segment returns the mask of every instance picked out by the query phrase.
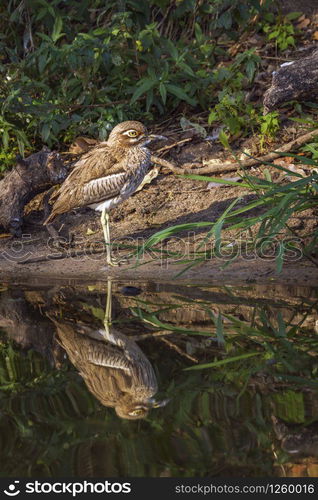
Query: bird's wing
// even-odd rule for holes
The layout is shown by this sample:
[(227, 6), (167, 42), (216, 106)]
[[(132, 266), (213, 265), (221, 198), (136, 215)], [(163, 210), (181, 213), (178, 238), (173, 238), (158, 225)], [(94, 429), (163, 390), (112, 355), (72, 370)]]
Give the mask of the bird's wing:
[(116, 168), (117, 161), (113, 156), (108, 146), (104, 143), (95, 147), (83, 155), (82, 155), (81, 159), (76, 162), (74, 167), (71, 172), (63, 183), (61, 187), (54, 196), (55, 198), (63, 194), (64, 190), (79, 183), (84, 184), (103, 175), (106, 172), (111, 173), (114, 167)]
[(88, 182), (83, 186), (82, 193), (82, 197), (83, 205), (88, 205), (93, 204), (113, 198), (119, 195), (122, 189), (125, 185), (128, 178), (127, 172), (121, 172), (109, 174), (92, 180)]
[(108, 344), (108, 346), (102, 346), (98, 346), (98, 349), (92, 349), (88, 352), (87, 357), (88, 361), (93, 364), (98, 366), (118, 369), (128, 373), (131, 371), (131, 363), (127, 359), (123, 353)]
[(77, 332), (75, 326), (64, 322), (58, 322), (54, 321), (57, 327), (58, 339), (60, 344), (66, 351), (72, 363), (80, 370), (86, 365), (91, 364), (96, 366), (114, 368), (129, 373), (131, 370), (131, 362), (120, 347), (114, 345), (102, 339), (95, 339), (91, 336), (84, 335)]
[(65, 182), (69, 179), (73, 182), (76, 180), (73, 176), (79, 175), (75, 171), (80, 171), (81, 182), (84, 184), (92, 180), (100, 177), (107, 173), (109, 175), (118, 173), (118, 171), (123, 169), (123, 165), (114, 157), (108, 145), (105, 142), (98, 145), (83, 155), (76, 163), (74, 169)]
[(120, 192), (120, 188), (125, 184), (127, 173), (125, 162), (118, 162), (111, 153), (108, 146), (104, 143), (95, 147), (84, 155), (76, 164), (72, 171), (54, 196), (55, 201), (53, 205), (52, 213), (45, 222), (46, 224), (52, 221), (56, 215), (66, 212), (70, 210), (91, 204), (97, 203), (102, 200), (114, 197)]

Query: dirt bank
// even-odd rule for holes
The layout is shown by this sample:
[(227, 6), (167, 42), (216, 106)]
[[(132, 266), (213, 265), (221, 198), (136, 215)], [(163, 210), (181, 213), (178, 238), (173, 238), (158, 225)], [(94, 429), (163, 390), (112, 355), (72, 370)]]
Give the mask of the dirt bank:
[[(26, 280), (29, 276), (47, 279), (87, 279), (105, 280), (109, 275), (132, 280), (147, 279), (159, 281), (171, 279), (187, 266), (183, 262), (204, 237), (209, 228), (179, 233), (177, 238), (167, 239), (157, 253), (147, 253), (141, 261), (142, 265), (134, 268), (135, 258), (128, 264), (110, 269), (106, 267), (104, 253), (90, 253), (102, 248), (103, 240), (98, 215), (88, 208), (63, 215), (56, 226), (63, 234), (70, 234), (72, 238), (71, 246), (61, 250), (54, 248), (46, 230), (41, 225), (42, 214), (41, 210), (32, 211), (26, 218), (23, 238), (4, 237), (0, 239), (0, 280)], [(124, 203), (112, 211), (111, 216), (112, 241), (131, 244), (141, 243), (159, 230), (173, 225), (200, 222), (213, 222), (223, 213), (225, 209), (234, 199), (241, 197), (237, 207), (251, 200), (251, 195), (244, 187), (230, 186), (213, 186), (209, 188), (206, 182), (192, 180), (180, 177), (163, 170), (151, 184), (147, 185)], [(261, 259), (255, 257), (254, 252), (250, 250), (222, 270), (227, 261), (223, 258), (214, 258), (194, 267), (179, 277), (180, 280), (200, 283), (209, 282), (225, 283), (230, 282), (277, 282), (296, 285), (318, 285), (318, 269), (310, 260), (301, 258), (300, 254), (287, 259), (281, 273), (277, 275), (274, 257), (268, 254)], [(180, 153), (185, 161), (196, 156), (201, 160), (221, 153), (214, 151), (210, 144), (196, 141), (192, 145), (183, 148)], [(305, 236), (317, 223), (312, 213), (305, 212), (291, 220), (291, 224), (299, 236)], [(254, 168), (253, 175), (262, 175), (262, 167)], [(171, 254), (169, 259), (164, 258), (167, 250)], [(229, 233), (226, 237), (230, 240), (235, 237)], [(174, 257), (173, 252), (179, 252), (179, 257)]]

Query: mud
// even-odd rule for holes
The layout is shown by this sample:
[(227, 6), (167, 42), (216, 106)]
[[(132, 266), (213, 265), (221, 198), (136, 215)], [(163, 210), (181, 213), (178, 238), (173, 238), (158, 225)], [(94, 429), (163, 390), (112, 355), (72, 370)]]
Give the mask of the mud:
[[(55, 279), (93, 279), (103, 280), (110, 276), (130, 279), (163, 280), (178, 279), (197, 283), (212, 282), (241, 282), (262, 283), (273, 281), (284, 284), (303, 285), (316, 285), (318, 281), (318, 270), (315, 253), (310, 259), (302, 257), (302, 244), (306, 243), (308, 236), (317, 226), (317, 214), (310, 209), (288, 220), (290, 231), (281, 237), (295, 237), (299, 242), (296, 255), (287, 255), (281, 273), (276, 273), (275, 248), (268, 249), (260, 259), (251, 248), (241, 251), (241, 255), (229, 262), (234, 253), (229, 252), (226, 257), (212, 258), (181, 272), (193, 262), (193, 252), (206, 236), (210, 226), (180, 231), (174, 236), (168, 236), (154, 251), (144, 253), (137, 263), (135, 257), (120, 267), (110, 268), (106, 266), (103, 237), (98, 214), (87, 207), (59, 216), (54, 225), (66, 242), (62, 248), (57, 249), (42, 223), (44, 218), (41, 196), (26, 207), (22, 239), (0, 233), (0, 280), (20, 281), (31, 277)], [(150, 237), (159, 231), (172, 226), (202, 222), (214, 223), (233, 201), (237, 200), (235, 209), (242, 207), (257, 196), (244, 187), (225, 185), (190, 179), (185, 176), (176, 175), (166, 168), (160, 167), (156, 177), (122, 204), (111, 211), (111, 236), (114, 254), (125, 255), (122, 245), (138, 248)], [(211, 161), (227, 162), (235, 160), (218, 142), (204, 140), (192, 132), (173, 129), (168, 133), (170, 144), (186, 137), (191, 137), (190, 142), (172, 148), (165, 157), (168, 161), (181, 165), (197, 162), (205, 164)], [(294, 124), (287, 123), (278, 134), (275, 143), (267, 145), (268, 150), (279, 150), (279, 145), (304, 132), (302, 124), (296, 131)], [(238, 138), (234, 145), (238, 156), (246, 149), (252, 154), (260, 155), (259, 137), (255, 136), (247, 138)], [(264, 170), (266, 167), (274, 182), (288, 182), (287, 174), (273, 167), (260, 165), (247, 170), (252, 176), (264, 178)], [(230, 249), (237, 240), (237, 232), (225, 231), (221, 236), (227, 240)], [(214, 176), (238, 181), (243, 171)], [(248, 242), (259, 227), (255, 226), (249, 233), (243, 233), (240, 237), (242, 241)], [(248, 211), (248, 216), (258, 216), (261, 212), (259, 208)], [(301, 175), (309, 175), (310, 171), (305, 165), (301, 165)], [(205, 246), (208, 250), (213, 247), (214, 240), (209, 240)], [(158, 126), (158, 131), (162, 133), (163, 128)]]
[[(83, 209), (62, 216), (55, 226), (61, 230), (61, 234), (70, 236), (72, 241), (71, 245), (61, 250), (54, 247), (46, 230), (41, 226), (42, 212), (38, 210), (30, 213), (26, 218), (23, 237), (19, 239), (6, 237), (0, 239), (0, 280), (10, 279), (16, 281), (23, 280), (30, 276), (54, 279), (64, 278), (93, 279), (104, 280), (108, 275), (130, 279), (147, 279), (166, 280), (172, 278), (186, 267), (184, 260), (189, 258), (193, 250), (205, 236), (209, 227), (178, 233), (177, 237), (168, 238), (159, 248), (157, 253), (146, 253), (140, 261), (141, 266), (136, 267), (136, 259), (132, 259), (129, 263), (113, 268), (107, 268), (104, 253), (90, 253), (103, 248), (103, 239), (98, 215), (90, 209)], [(236, 207), (242, 206), (254, 197), (246, 189), (235, 186), (215, 186), (209, 189), (206, 182), (192, 180), (177, 176), (164, 171), (155, 180), (111, 212), (111, 233), (115, 248), (117, 244), (139, 245), (159, 230), (175, 225), (200, 222), (214, 222), (234, 199), (241, 197)], [(275, 258), (270, 253), (259, 259), (251, 250), (228, 265), (226, 258), (213, 258), (193, 267), (177, 279), (196, 282), (252, 282), (262, 283), (270, 281), (296, 285), (315, 285), (318, 281), (318, 271), (313, 262), (298, 255), (287, 259), (280, 274), (276, 273)], [(314, 214), (308, 211), (293, 219), (291, 223), (298, 235), (304, 237), (317, 223)], [(253, 175), (261, 175), (262, 171), (260, 167), (253, 170)], [(230, 245), (234, 234), (226, 233)], [(169, 252), (170, 258), (166, 258), (165, 252)], [(38, 262), (31, 262), (35, 259), (43, 260)], [(174, 252), (179, 252), (178, 256), (174, 257)], [(126, 253), (121, 249), (120, 256)], [(260, 213), (255, 210), (254, 216)], [(184, 158), (187, 151), (183, 151)]]

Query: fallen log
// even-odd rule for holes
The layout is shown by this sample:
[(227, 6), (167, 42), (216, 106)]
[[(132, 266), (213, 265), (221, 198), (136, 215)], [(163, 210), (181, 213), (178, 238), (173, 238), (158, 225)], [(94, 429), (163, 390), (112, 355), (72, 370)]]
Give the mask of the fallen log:
[(270, 88), (265, 92), (263, 101), (264, 109), (264, 113), (277, 109), (282, 104), (292, 100), (317, 99), (318, 89), (318, 51), (314, 51), (310, 56), (287, 63), (281, 66), (273, 75), (272, 84)]
[(17, 164), (12, 170), (8, 172), (0, 182), (0, 225), (4, 230), (9, 231), (14, 235), (20, 237), (22, 233), (24, 207), (31, 199), (39, 193), (45, 191), (54, 185), (63, 182), (67, 175), (67, 169), (59, 154), (44, 147), (42, 151), (35, 153), (24, 159), (17, 157)]

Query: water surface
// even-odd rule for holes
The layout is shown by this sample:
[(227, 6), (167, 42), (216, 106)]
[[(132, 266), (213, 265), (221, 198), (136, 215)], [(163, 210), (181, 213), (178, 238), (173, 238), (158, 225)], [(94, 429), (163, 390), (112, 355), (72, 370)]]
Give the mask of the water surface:
[(6, 282), (0, 286), (0, 318), (1, 448), (0, 469), (3, 476), (133, 477), (160, 476), (222, 476), (251, 477), (255, 476), (318, 475), (317, 288), (252, 285), (215, 287), (168, 283), (137, 283), (112, 281), (107, 283), (40, 283), (18, 286)]

